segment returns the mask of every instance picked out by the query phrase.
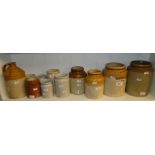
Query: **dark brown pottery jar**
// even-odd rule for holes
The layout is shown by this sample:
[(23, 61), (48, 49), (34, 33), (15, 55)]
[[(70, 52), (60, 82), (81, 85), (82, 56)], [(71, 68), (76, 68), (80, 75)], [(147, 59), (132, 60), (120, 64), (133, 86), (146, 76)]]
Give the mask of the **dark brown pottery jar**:
[(151, 82), (152, 78), (152, 74), (153, 70), (151, 62), (146, 61), (142, 60), (131, 61), (129, 68), (128, 66), (128, 76), (126, 89), (127, 93), (133, 96), (142, 97), (148, 95), (148, 94), (150, 90)]
[(27, 74), (26, 83), (26, 89), (28, 98), (36, 98), (40, 96), (41, 96), (41, 88), (39, 79), (37, 78), (35, 74), (29, 74), (28, 76)]
[(69, 73), (70, 81), (70, 87), (71, 93), (77, 95), (84, 94), (84, 88), (86, 73), (84, 70), (84, 68), (80, 66), (76, 66), (71, 68), (71, 72)]

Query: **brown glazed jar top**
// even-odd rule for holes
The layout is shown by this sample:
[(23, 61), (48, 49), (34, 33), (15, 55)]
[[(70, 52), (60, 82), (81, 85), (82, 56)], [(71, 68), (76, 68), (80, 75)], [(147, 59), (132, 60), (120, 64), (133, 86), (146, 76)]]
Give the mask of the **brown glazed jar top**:
[(97, 82), (97, 84), (103, 84), (104, 80), (104, 77), (101, 71), (97, 69), (92, 69), (88, 71), (88, 74), (86, 78), (86, 83), (90, 83), (90, 84), (94, 82)]
[(31, 85), (40, 84), (40, 81), (39, 80), (35, 74), (28, 74), (26, 77), (26, 82), (30, 84)]
[(105, 67), (104, 74), (107, 76), (113, 76), (117, 78), (117, 79), (122, 78), (126, 78), (127, 74), (126, 66), (124, 64), (115, 62), (111, 62), (113, 63), (107, 63)]
[(3, 67), (3, 71), (4, 79), (7, 80), (17, 80), (21, 78), (25, 78), (25, 74), (24, 70), (23, 70), (17, 66), (16, 67), (16, 62), (12, 62), (5, 64)]
[(136, 60), (131, 62), (129, 68), (128, 66), (128, 70), (136, 71), (140, 72), (151, 71), (153, 70), (152, 65), (152, 63), (148, 61), (142, 60)]
[(71, 68), (71, 72), (69, 73), (69, 77), (72, 78), (85, 78), (87, 74), (86, 73), (84, 70), (84, 68), (80, 66), (75, 66)]

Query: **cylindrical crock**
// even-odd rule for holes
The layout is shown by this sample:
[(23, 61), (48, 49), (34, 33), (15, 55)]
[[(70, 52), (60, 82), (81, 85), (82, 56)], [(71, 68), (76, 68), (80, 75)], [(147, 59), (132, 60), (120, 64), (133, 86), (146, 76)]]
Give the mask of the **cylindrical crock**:
[(85, 80), (85, 95), (89, 98), (94, 99), (101, 98), (103, 96), (104, 86), (104, 77), (101, 71), (97, 69), (92, 69), (88, 71), (88, 74)]
[(140, 97), (147, 96), (150, 90), (152, 75), (153, 70), (151, 62), (146, 61), (142, 60), (136, 60), (131, 62), (129, 67), (128, 68), (128, 77), (127, 81), (126, 92), (131, 95), (134, 96)]
[(53, 95), (53, 85), (51, 79), (42, 79), (41, 82), (41, 91), (42, 97), (47, 98), (51, 98)]
[(13, 99), (17, 98), (21, 98), (26, 96), (25, 85), (25, 73), (22, 69), (17, 66), (15, 62), (10, 62), (12, 63), (5, 64), (3, 67), (3, 75), (5, 80), (5, 84), (7, 92), (9, 98), (13, 98)]
[(108, 96), (114, 97), (118, 97), (123, 95), (125, 92), (126, 82), (127, 72), (126, 68), (124, 64), (112, 62), (113, 63), (107, 63), (105, 67), (104, 73), (105, 77), (105, 81), (104, 94)]
[(40, 83), (39, 79), (37, 78), (35, 74), (29, 74), (28, 76), (27, 74), (26, 81), (26, 85), (25, 83), (26, 87), (26, 90), (28, 98), (36, 98), (41, 96), (41, 92)]
[(69, 73), (70, 81), (70, 89), (71, 93), (77, 95), (84, 94), (84, 86), (86, 74), (86, 72), (85, 72), (83, 67), (79, 66), (76, 66), (71, 68), (71, 72)]
[(54, 79), (55, 87), (55, 93), (57, 97), (65, 97), (69, 96), (70, 92), (70, 87), (69, 78), (68, 74), (59, 74), (61, 75), (56, 75)]
[(54, 81), (55, 77), (55, 76), (60, 75), (60, 71), (61, 70), (57, 69), (53, 68), (55, 69), (48, 69), (47, 72), (47, 77), (51, 79), (53, 86), (53, 93), (55, 96), (55, 79)]

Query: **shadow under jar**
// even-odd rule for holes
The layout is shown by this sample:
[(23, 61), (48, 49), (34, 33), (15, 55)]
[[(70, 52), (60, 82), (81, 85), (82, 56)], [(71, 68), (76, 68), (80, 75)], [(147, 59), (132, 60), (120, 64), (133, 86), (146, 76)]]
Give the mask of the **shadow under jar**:
[(83, 67), (79, 66), (76, 66), (71, 68), (71, 72), (69, 73), (70, 81), (70, 89), (71, 93), (77, 95), (84, 94), (84, 86), (86, 74), (86, 72), (85, 72)]
[(85, 80), (85, 93), (86, 97), (93, 99), (97, 99), (103, 97), (104, 83), (104, 77), (101, 71), (97, 69), (92, 69), (88, 71), (88, 74)]
[(104, 94), (111, 97), (117, 97), (122, 96), (125, 92), (126, 82), (127, 72), (126, 68), (124, 64), (112, 62), (113, 63), (110, 63), (106, 64), (104, 72), (105, 77), (105, 81)]
[(70, 87), (69, 78), (68, 74), (61, 74), (56, 76), (55, 76), (54, 80), (55, 86), (55, 93), (57, 97), (61, 97), (61, 98), (69, 96), (70, 92)]
[(153, 70), (151, 62), (146, 61), (142, 60), (136, 60), (131, 62), (129, 67), (128, 68), (128, 76), (126, 90), (127, 93), (133, 96), (140, 97), (147, 96), (150, 90), (151, 83)]
[(28, 76), (27, 74), (26, 82), (25, 83), (27, 95), (28, 98), (33, 98), (31, 99), (36, 98), (41, 96), (41, 94), (40, 82), (39, 79), (34, 75), (36, 74), (29, 74)]

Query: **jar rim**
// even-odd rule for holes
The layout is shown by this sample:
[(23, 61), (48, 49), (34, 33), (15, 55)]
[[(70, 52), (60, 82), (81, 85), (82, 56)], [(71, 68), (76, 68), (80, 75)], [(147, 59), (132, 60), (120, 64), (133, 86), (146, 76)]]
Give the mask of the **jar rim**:
[(85, 69), (81, 66), (75, 66), (71, 68), (71, 71), (75, 72), (74, 71), (76, 72), (77, 71), (83, 71)]
[(88, 72), (88, 74), (99, 75), (97, 74), (102, 74), (101, 70), (97, 69), (90, 69)]
[(112, 63), (107, 63), (106, 66), (107, 69), (117, 69), (115, 70), (120, 69), (125, 69), (126, 68), (124, 64), (115, 62), (110, 62)]
[(152, 63), (148, 61), (142, 60), (135, 60), (133, 61), (129, 64), (133, 67), (142, 67), (143, 68), (148, 67), (152, 67)]
[(26, 77), (27, 82), (28, 81), (32, 81), (37, 79), (37, 76), (34, 74), (27, 74)]
[(52, 68), (54, 69), (49, 69), (47, 70), (47, 74), (56, 73), (60, 73), (60, 70), (56, 68)]
[(65, 73), (62, 74), (56, 75), (55, 74), (55, 79), (64, 79), (69, 78), (69, 75)]

